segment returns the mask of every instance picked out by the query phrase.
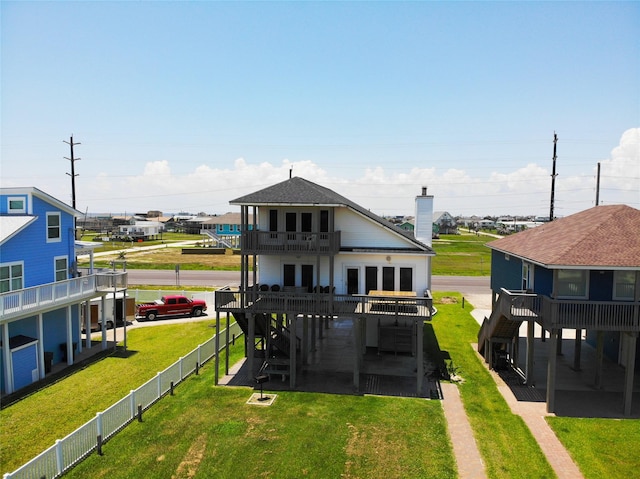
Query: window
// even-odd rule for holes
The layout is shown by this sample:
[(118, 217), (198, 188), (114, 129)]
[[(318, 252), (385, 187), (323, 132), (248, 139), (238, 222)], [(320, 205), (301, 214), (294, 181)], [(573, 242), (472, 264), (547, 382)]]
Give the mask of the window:
[(413, 291), (413, 287), (412, 276), (413, 271), (412, 268), (400, 267), (400, 291)]
[(55, 281), (62, 281), (68, 279), (68, 261), (66, 256), (62, 257), (57, 257), (54, 259), (55, 267)]
[(296, 232), (297, 230), (297, 216), (295, 212), (287, 212), (285, 216), (285, 231), (290, 232)]
[(61, 218), (60, 213), (46, 213), (47, 223), (47, 242), (57, 242), (61, 241)]
[(557, 297), (578, 298), (587, 298), (587, 271), (581, 270), (558, 270), (557, 277)]
[(283, 269), (283, 286), (295, 286), (295, 264), (284, 264)]
[(9, 214), (17, 214), (22, 213), (22, 214), (26, 213), (25, 199), (21, 197), (8, 197), (7, 202), (8, 200), (8, 206), (7, 210)]
[(327, 210), (321, 210), (320, 213), (320, 232), (329, 232), (329, 211)]
[(269, 210), (269, 231), (272, 232), (276, 232), (278, 229), (278, 212), (276, 209), (273, 209)]
[(312, 232), (312, 214), (307, 212), (305, 213), (301, 213), (301, 231), (304, 232)]
[(613, 300), (634, 300), (635, 296), (636, 273), (633, 271), (614, 271), (614, 279)]
[(4, 264), (0, 266), (0, 293), (22, 289), (23, 289), (23, 262), (18, 263)]
[(382, 288), (386, 291), (395, 291), (395, 267), (383, 267)]
[(378, 290), (377, 284), (378, 268), (374, 266), (367, 266), (365, 269), (365, 290), (367, 295), (372, 290)]

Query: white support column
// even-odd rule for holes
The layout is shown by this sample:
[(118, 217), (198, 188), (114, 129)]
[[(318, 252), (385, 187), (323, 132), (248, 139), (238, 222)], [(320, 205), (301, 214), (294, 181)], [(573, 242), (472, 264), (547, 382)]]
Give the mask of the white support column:
[[(79, 303), (75, 305), (77, 312), (77, 319), (76, 323), (78, 327), (79, 338), (78, 343), (78, 353), (81, 353), (83, 348), (82, 339), (82, 322), (81, 307), (81, 303)], [(90, 334), (87, 335), (90, 336)]]
[(39, 369), (39, 378), (43, 380), (46, 374), (45, 369), (44, 346), (43, 320), (43, 314), (39, 313), (37, 316), (37, 331), (38, 347)]
[(557, 350), (558, 332), (555, 328), (550, 331), (550, 343), (548, 349), (548, 361), (547, 384), (547, 395), (546, 393), (547, 411), (550, 413), (555, 411), (555, 393), (557, 358)]
[(84, 317), (86, 335), (85, 336), (85, 344), (87, 349), (91, 349), (91, 327), (90, 308), (89, 301), (84, 301), (81, 306), (81, 311), (83, 311)]
[(107, 343), (106, 320), (106, 297), (102, 295), (101, 300), (101, 316), (99, 319), (99, 324), (101, 325), (101, 329), (102, 337), (101, 335), (102, 345), (102, 350), (105, 350), (107, 347)]
[(13, 375), (12, 366), (10, 345), (9, 336), (9, 326), (6, 322), (2, 324), (2, 342), (3, 346), (2, 349), (4, 370), (5, 388), (5, 393), (9, 394), (13, 392)]
[(72, 366), (73, 362), (73, 348), (72, 325), (71, 310), (71, 306), (67, 306), (65, 309), (66, 313), (66, 340), (67, 364)]
[(637, 333), (625, 334), (627, 343), (627, 353), (625, 375), (625, 383), (623, 396), (624, 406), (624, 416), (631, 416), (633, 394), (633, 390), (635, 370), (636, 351), (637, 337)]

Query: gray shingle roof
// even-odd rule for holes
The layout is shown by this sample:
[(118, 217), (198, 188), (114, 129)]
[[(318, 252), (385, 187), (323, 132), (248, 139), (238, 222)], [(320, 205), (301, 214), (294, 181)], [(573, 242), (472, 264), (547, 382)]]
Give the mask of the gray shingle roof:
[(630, 268), (640, 268), (640, 210), (624, 205), (608, 205), (594, 207), (567, 217), (488, 243), (490, 248), (551, 267), (561, 267)]
[(297, 176), (289, 179), (258, 191), (232, 200), (229, 204), (236, 205), (254, 206), (267, 205), (282, 206), (286, 205), (299, 206), (340, 206), (349, 208), (375, 221), (385, 228), (389, 229), (405, 237), (421, 249), (430, 252), (434, 252), (429, 246), (419, 241), (410, 233), (396, 227), (386, 220), (332, 190)]

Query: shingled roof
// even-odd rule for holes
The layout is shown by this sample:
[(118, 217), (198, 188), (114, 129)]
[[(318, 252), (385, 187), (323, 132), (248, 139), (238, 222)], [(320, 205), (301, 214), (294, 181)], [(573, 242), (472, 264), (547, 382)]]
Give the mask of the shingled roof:
[(554, 269), (565, 267), (606, 268), (612, 269), (625, 268), (640, 268), (640, 210), (624, 205), (608, 205), (594, 207), (570, 216), (488, 243), (488, 247)]
[(423, 250), (433, 253), (432, 249), (427, 245), (419, 241), (410, 233), (396, 227), (386, 220), (332, 190), (307, 180), (300, 177), (294, 177), (280, 183), (230, 201), (231, 205), (258, 206), (262, 205), (285, 206), (306, 206), (347, 207), (375, 221), (385, 228), (389, 229), (406, 238)]

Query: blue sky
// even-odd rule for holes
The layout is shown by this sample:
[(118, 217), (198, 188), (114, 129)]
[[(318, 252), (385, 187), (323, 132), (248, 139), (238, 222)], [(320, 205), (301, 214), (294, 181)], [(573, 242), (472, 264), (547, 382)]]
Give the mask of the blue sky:
[(562, 216), (594, 206), (597, 162), (602, 164), (600, 203), (625, 203), (640, 209), (640, 2), (86, 2), (1, 2), (1, 186), (35, 186), (70, 204), (71, 186), (68, 140), (72, 133), (79, 144), (75, 150), (77, 208), (83, 212), (143, 212), (150, 210), (223, 213), (232, 209), (229, 200), (289, 178), (289, 171), (333, 189), (381, 215), (412, 214), (415, 196), (424, 184), (435, 197), (435, 208), (457, 215), (549, 214), (554, 131), (558, 133), (555, 214)]

